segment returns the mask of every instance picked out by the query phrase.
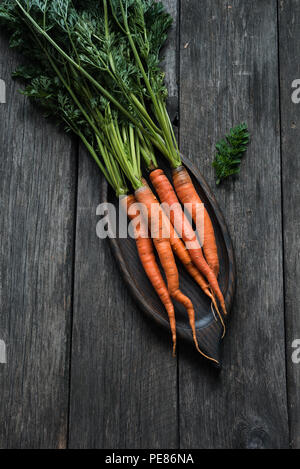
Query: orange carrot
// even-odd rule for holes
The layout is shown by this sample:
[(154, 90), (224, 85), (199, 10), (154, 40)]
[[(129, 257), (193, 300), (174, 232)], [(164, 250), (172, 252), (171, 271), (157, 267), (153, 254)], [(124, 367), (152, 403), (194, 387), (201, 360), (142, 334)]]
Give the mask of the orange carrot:
[[(178, 236), (174, 229), (175, 228), (170, 224), (170, 242), (173, 250), (175, 254), (181, 262), (187, 271), (190, 275), (200, 287), (206, 295), (210, 298), (217, 313), (222, 324), (224, 331), (223, 335), (225, 335), (225, 325), (221, 314), (218, 307), (214, 296), (211, 292), (209, 284), (193, 263), (192, 259), (185, 245)], [(164, 217), (167, 218), (167, 215), (164, 214)]]
[(172, 186), (162, 170), (157, 169), (150, 174), (151, 181), (155, 188), (162, 203), (167, 203), (170, 208), (170, 220), (172, 224), (175, 224), (175, 220), (180, 221), (180, 230), (183, 240), (187, 243), (191, 244), (193, 248), (188, 250), (194, 264), (207, 279), (212, 290), (214, 292), (220, 303), (225, 316), (227, 314), (224, 298), (217, 281), (215, 274), (205, 260), (199, 243), (197, 237), (184, 213)]
[[(202, 202), (186, 169), (182, 166), (181, 166), (173, 170), (173, 181), (176, 192), (182, 204), (191, 204), (192, 206), (190, 212), (192, 219), (196, 222), (196, 213), (197, 208)], [(206, 209), (204, 207), (204, 236), (203, 249), (206, 260), (217, 278), (219, 273), (219, 262), (216, 242), (213, 225)]]
[[(213, 306), (217, 313), (221, 323), (223, 327), (223, 337), (224, 337), (226, 330), (225, 324), (216, 302), (214, 294), (211, 292), (210, 287), (206, 280), (193, 263), (192, 259), (185, 245), (178, 236), (173, 226), (168, 219), (164, 211), (163, 213), (164, 221), (168, 227), (170, 235), (170, 241), (173, 251), (185, 268), (190, 275), (196, 282), (207, 296), (211, 299)], [(148, 186), (145, 180), (144, 184)]]
[[(203, 290), (205, 294), (211, 298), (212, 295), (209, 289), (209, 286), (205, 279), (194, 265), (191, 257), (185, 245), (181, 240), (178, 235), (175, 231), (173, 225), (169, 221), (164, 211), (163, 212), (164, 223), (168, 226), (169, 231), (170, 241), (173, 251), (185, 268), (190, 275)], [(145, 180), (145, 185), (149, 186)]]
[[(135, 239), (139, 256), (140, 259), (146, 274), (159, 297), (162, 302), (163, 303), (168, 314), (171, 330), (173, 342), (173, 355), (175, 355), (176, 347), (176, 324), (174, 307), (171, 298), (160, 271), (154, 254), (152, 242), (148, 235), (147, 227), (143, 223), (142, 217), (140, 217), (140, 221), (138, 226), (134, 226), (134, 231)], [(139, 211), (134, 209), (133, 205), (137, 202), (133, 195), (121, 197), (121, 204), (127, 213), (129, 218), (132, 220), (139, 216)]]
[[(214, 294), (212, 294), (210, 287), (208, 283), (204, 277), (199, 271), (194, 264), (188, 250), (185, 245), (178, 236), (174, 229), (173, 225), (170, 225), (170, 242), (173, 250), (175, 254), (184, 266), (187, 271), (200, 287), (203, 291), (211, 300), (220, 320), (224, 330), (223, 335), (224, 338), (226, 328), (225, 327), (224, 321), (217, 305)], [(167, 217), (167, 215), (164, 216)]]
[(145, 185), (135, 191), (135, 198), (144, 206), (147, 213), (148, 221), (151, 228), (151, 235), (159, 257), (162, 266), (166, 276), (169, 292), (172, 298), (183, 304), (187, 311), (193, 335), (193, 337), (197, 350), (204, 355), (199, 348), (199, 347), (196, 335), (195, 320), (195, 314), (193, 305), (189, 298), (182, 293), (179, 288), (179, 277), (169, 238), (165, 237), (166, 230), (168, 229), (165, 225), (165, 219), (159, 203), (144, 179), (143, 182)]

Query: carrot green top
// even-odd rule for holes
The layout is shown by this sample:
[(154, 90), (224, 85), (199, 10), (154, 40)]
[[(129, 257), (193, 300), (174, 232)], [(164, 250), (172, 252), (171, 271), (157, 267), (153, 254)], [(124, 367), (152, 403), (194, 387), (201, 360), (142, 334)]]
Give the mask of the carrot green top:
[(160, 67), (159, 53), (166, 39), (172, 19), (160, 3), (153, 0), (78, 0), (74, 3), (70, 0), (3, 0), (0, 7), (0, 22), (12, 32), (11, 45), (19, 49), (31, 65), (38, 66), (36, 73), (31, 72), (19, 73), (25, 80), (32, 82), (33, 78), (40, 78), (46, 61), (48, 73), (50, 63), (53, 72), (63, 83), (69, 87), (68, 92), (80, 102), (89, 100), (94, 109), (107, 102), (148, 139), (169, 161), (173, 167), (181, 166), (181, 161), (177, 143), (166, 108), (167, 89), (164, 84), (164, 74)]

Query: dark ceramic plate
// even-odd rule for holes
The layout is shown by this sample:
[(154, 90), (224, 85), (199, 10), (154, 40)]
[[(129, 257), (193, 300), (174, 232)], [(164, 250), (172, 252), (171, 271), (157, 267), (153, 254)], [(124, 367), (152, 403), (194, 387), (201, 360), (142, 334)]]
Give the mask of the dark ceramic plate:
[[(121, 240), (118, 236), (114, 239), (109, 238), (113, 253), (120, 267), (124, 279), (131, 292), (145, 314), (153, 319), (163, 327), (169, 329), (168, 318), (164, 308), (144, 272), (138, 257), (135, 241), (131, 238)], [(234, 254), (231, 239), (223, 216), (210, 188), (198, 170), (190, 161), (183, 157), (182, 159), (192, 178), (195, 186), (210, 215), (214, 228), (217, 242), (220, 267), (219, 284), (225, 299), (227, 310), (229, 312), (232, 304), (235, 287), (236, 276)], [(200, 349), (209, 357), (216, 361), (215, 365), (220, 367), (220, 345), (222, 340), (223, 328), (219, 320), (217, 320), (212, 310), (209, 298), (201, 291), (199, 287), (189, 276), (182, 266), (178, 264), (180, 276), (180, 288), (192, 301), (195, 309), (197, 336)], [(175, 307), (178, 338), (184, 339), (194, 346), (193, 340), (186, 312), (182, 306), (176, 303)], [(106, 183), (103, 184), (102, 201), (114, 203), (118, 212), (118, 203), (117, 199)], [(171, 169), (161, 164), (162, 168), (171, 180)], [(171, 335), (170, 337), (170, 349), (171, 347)]]

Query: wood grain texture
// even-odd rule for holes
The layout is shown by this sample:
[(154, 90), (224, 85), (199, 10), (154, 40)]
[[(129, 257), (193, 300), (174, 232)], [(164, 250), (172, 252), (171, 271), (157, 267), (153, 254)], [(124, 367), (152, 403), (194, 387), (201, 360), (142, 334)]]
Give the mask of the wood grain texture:
[[(6, 40), (0, 39), (0, 79), (6, 80), (7, 104), (0, 104), (1, 177), (0, 182), (1, 217), (0, 222), (0, 337), (7, 345), (7, 364), (0, 364), (0, 448), (63, 448), (67, 446), (70, 340), (73, 287), (74, 302), (69, 431), (69, 446), (75, 448), (285, 448), (288, 444), (287, 410), (289, 411), (291, 447), (300, 448), (300, 366), (291, 363), (292, 341), (300, 338), (299, 305), (299, 171), (299, 145), (300, 105), (291, 103), (292, 81), (299, 78), (300, 0), (164, 0), (165, 5), (176, 20), (163, 56), (169, 93), (168, 108), (173, 121), (180, 117), (181, 150), (194, 161), (213, 189), (224, 213), (234, 244), (238, 268), (238, 289), (223, 352), (223, 370), (219, 375), (180, 342), (177, 361), (171, 358), (170, 336), (146, 319), (127, 291), (107, 242), (96, 238), (96, 208), (101, 199), (101, 175), (84, 151), (80, 150), (77, 197), (76, 145), (49, 123), (16, 91), (20, 86), (11, 81), (10, 75), (18, 60), (8, 48)], [(215, 189), (212, 162), (215, 143), (234, 125), (247, 120), (253, 138), (238, 179), (224, 183), (220, 189)], [(75, 217), (77, 219), (76, 238), (75, 284), (72, 285), (74, 242)], [(278, 52), (280, 68), (282, 160), (280, 156), (280, 125)], [(284, 340), (283, 261), (285, 278), (286, 345)], [(287, 365), (288, 401), (286, 394), (285, 357)], [(180, 38), (180, 61), (175, 49)], [(181, 105), (178, 112), (178, 83)]]
[(182, 448), (283, 448), (288, 446), (288, 433), (284, 341), (284, 314), (283, 295), (281, 191), (278, 80), (277, 19), (277, 4), (272, 0), (254, 0), (250, 2), (239, 0), (187, 0), (181, 3), (180, 116), (180, 130), (181, 150), (195, 161), (212, 186), (215, 179), (211, 165), (215, 143), (235, 124), (246, 121), (253, 136), (249, 150), (242, 165), (240, 177), (215, 190), (233, 238), (238, 268), (238, 284), (231, 322), (224, 346), (223, 370), (219, 376), (212, 370), (204, 370), (192, 361), (189, 353), (181, 350), (179, 365), (180, 444)]
[(21, 86), (10, 79), (18, 60), (8, 48), (7, 40), (0, 38), (0, 74), (7, 84), (6, 104), (0, 104), (0, 132), (1, 164), (0, 196), (1, 200), (0, 237), (1, 260), (0, 279), (0, 338), (7, 343), (7, 364), (0, 364), (0, 448), (62, 448), (66, 447), (67, 427), (69, 357), (68, 343), (71, 305), (74, 196), (74, 159), (71, 140), (62, 134), (50, 123), (41, 118), (41, 114), (23, 97), (16, 90)]
[(281, 109), (282, 153), (283, 211), (285, 278), (285, 286), (286, 302), (285, 306), (286, 318), (286, 353), (288, 377), (288, 388), (290, 427), (291, 447), (300, 449), (300, 365), (292, 363), (292, 354), (294, 350), (292, 346), (294, 339), (300, 339), (300, 318), (299, 314), (300, 294), (299, 290), (300, 274), (300, 254), (299, 250), (300, 236), (299, 231), (300, 209), (300, 189), (299, 185), (300, 171), (299, 153), (300, 139), (300, 103), (296, 104), (292, 102), (291, 95), (295, 89), (291, 88), (293, 81), (300, 78), (300, 63), (299, 59), (300, 41), (300, 2), (296, 0), (281, 0), (278, 5), (279, 19), (280, 69)]
[(165, 72), (165, 81), (168, 91), (168, 100), (167, 105), (171, 121), (177, 123), (178, 117), (179, 98), (178, 93), (179, 86), (178, 64), (179, 66), (178, 59), (179, 55), (178, 53), (180, 29), (179, 28), (179, 0), (163, 0), (163, 3), (166, 9), (173, 18), (173, 24), (170, 30), (165, 46), (161, 53), (162, 61), (162, 65)]
[(96, 217), (96, 208), (101, 201), (101, 178), (92, 161), (84, 153), (80, 155), (77, 220), (73, 341), (72, 354), (70, 436), (69, 444), (71, 448), (146, 448), (175, 447), (177, 443), (177, 362), (171, 355), (171, 338), (157, 326), (146, 320), (143, 314), (134, 303), (121, 277), (117, 266), (110, 251), (108, 240), (98, 240), (96, 233), (96, 224), (100, 217)]
[[(146, 319), (132, 299), (109, 249), (109, 240), (99, 240), (96, 235), (96, 224), (99, 219), (96, 215), (96, 208), (101, 201), (101, 178), (94, 164), (83, 152), (79, 160), (79, 177), (77, 214), (74, 313), (72, 352), (70, 433), (69, 446), (75, 448), (178, 448), (177, 373), (177, 360), (172, 358), (170, 337), (156, 325)], [(175, 72), (170, 63), (168, 67), (169, 76)]]

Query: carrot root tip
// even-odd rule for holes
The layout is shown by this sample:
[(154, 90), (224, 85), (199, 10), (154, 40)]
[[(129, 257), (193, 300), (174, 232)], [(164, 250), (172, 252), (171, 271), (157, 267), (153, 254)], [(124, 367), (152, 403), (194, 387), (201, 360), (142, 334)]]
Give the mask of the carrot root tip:
[(197, 351), (202, 354), (201, 350), (200, 350), (197, 338), (195, 333), (194, 332), (193, 337), (194, 341)]
[(215, 318), (216, 321), (218, 321), (217, 317), (216, 317), (214, 309), (216, 309), (218, 316), (219, 319), (221, 323), (223, 328), (222, 339), (225, 337), (226, 331), (226, 327), (223, 319), (218, 307), (215, 299), (213, 295), (212, 295), (211, 299), (212, 299), (211, 305), (211, 309)]
[(176, 333), (175, 330), (172, 336), (173, 344), (173, 356), (176, 356), (176, 353), (177, 339)]

